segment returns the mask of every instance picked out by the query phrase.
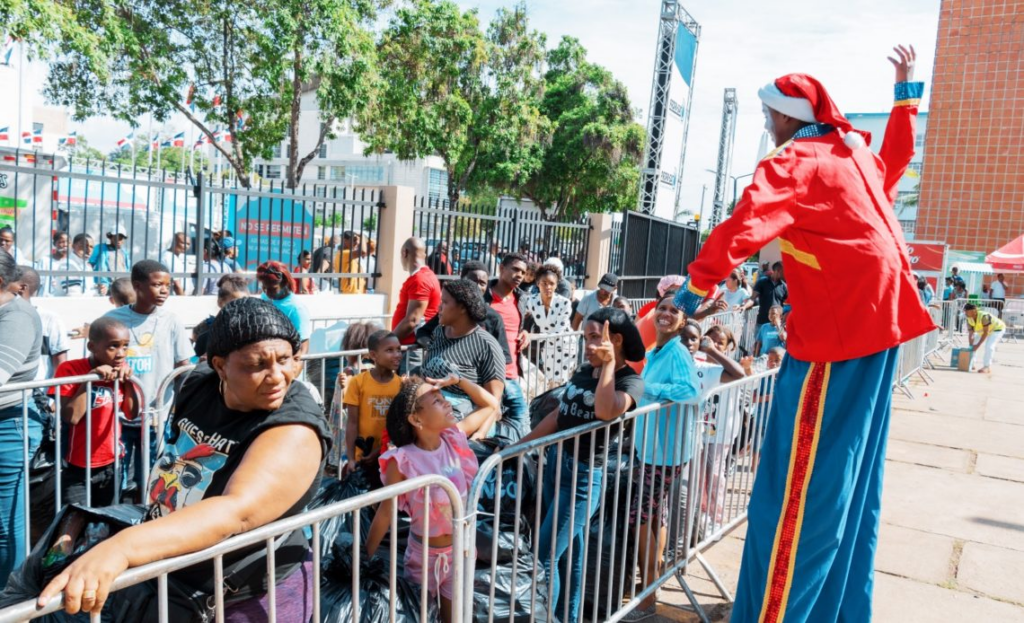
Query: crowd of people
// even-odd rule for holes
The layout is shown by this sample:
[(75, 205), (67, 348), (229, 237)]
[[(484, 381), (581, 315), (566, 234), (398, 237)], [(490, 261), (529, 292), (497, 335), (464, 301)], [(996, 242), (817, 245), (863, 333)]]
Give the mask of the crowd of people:
[[(705, 334), (670, 303), (681, 278), (669, 278), (653, 308), (638, 310), (637, 318), (654, 322), (655, 340), (646, 344), (629, 311), (616, 304), (618, 278), (610, 273), (601, 278), (598, 289), (578, 302), (557, 257), (537, 264), (517, 252), (502, 255), (493, 276), (482, 261), (464, 261), (459, 279), (441, 281), (429, 265), (424, 241), (414, 238), (402, 245), (402, 265), (409, 272), (391, 328), (351, 325), (343, 347), (368, 353), (347, 363), (337, 378), (326, 415), (316, 388), (302, 381), (302, 356), (308, 349), (311, 319), (299, 295), (320, 284), (278, 262), (265, 262), (256, 269), (257, 297), (247, 276), (233, 272), (210, 278), (202, 291), (216, 294), (221, 311), (190, 330), (165, 305), (170, 296), (193, 293), (188, 280), (175, 277), (189, 248), (189, 238), (178, 235), (163, 261), (143, 260), (130, 265), (130, 278), (110, 279), (103, 287), (113, 309), (83, 328), (87, 356), (73, 360), (61, 320), (30, 302), (42, 286), (35, 270), (0, 252), (0, 328), (11, 337), (0, 360), (0, 386), (27, 380), (98, 375), (100, 382), (62, 384), (24, 404), (20, 392), (0, 393), (5, 458), (3, 467), (15, 484), (0, 491), (10, 516), (9, 535), (24, 535), (22, 449), (26, 436), (32, 454), (62, 421), (62, 500), (101, 506), (130, 500), (147, 506), (148, 522), (112, 537), (76, 561), (44, 591), (43, 598), (65, 589), (69, 610), (97, 608), (106, 600), (109, 580), (128, 567), (205, 547), (228, 535), (303, 510), (335, 442), (340, 474), (362, 471), (377, 486), (424, 473), (442, 473), (457, 459), (465, 495), (477, 459), (464, 448), (469, 440), (493, 437), (522, 442), (599, 419), (610, 420), (651, 401), (685, 399), (664, 377), (679, 363), (722, 368), (716, 379), (729, 380), (752, 372), (749, 357), (738, 363), (730, 354), (736, 343), (725, 327), (714, 327)], [(142, 413), (155, 408), (162, 381), (176, 368), (199, 362), (176, 393), (173, 414), (162, 442), (152, 435), (150, 481), (143, 483)], [(529, 408), (520, 378), (526, 368), (540, 371), (545, 389), (558, 388), (560, 405), (531, 429)], [(566, 504), (557, 516), (545, 517), (546, 532), (556, 537), (555, 558), (542, 561), (555, 579), (559, 561), (582, 524), (567, 526)], [(278, 556), (279, 590), (300, 590), (308, 576), (307, 562)], [(250, 491), (248, 473), (271, 454), (281, 467), (281, 479)], [(26, 556), (23, 538), (6, 538), (0, 572), (5, 578)], [(439, 519), (419, 543), (440, 557), (451, 543)], [(203, 526), (203, 534), (156, 546), (154, 536), (187, 524)], [(660, 452), (647, 456), (662, 481), (669, 482), (677, 461)], [(226, 263), (234, 241), (228, 237), (208, 246), (204, 261)], [(665, 544), (654, 519), (644, 516), (645, 541), (660, 556)], [(545, 496), (568, 496), (580, 504), (579, 489), (564, 479), (561, 492), (545, 477)], [(580, 471), (580, 487), (600, 487), (597, 462)], [(107, 247), (109, 267), (128, 262), (114, 235)], [(579, 608), (578, 572), (562, 592), (571, 608)], [(338, 268), (353, 269), (353, 246), (335, 255)], [(243, 611), (266, 597), (257, 590), (234, 606)], [(450, 598), (449, 577), (430, 589)], [(418, 500), (403, 500), (400, 506), (416, 518)], [(427, 576), (413, 564), (405, 572), (417, 583)], [(288, 478), (309, 484), (281, 495)], [(576, 455), (584, 464), (594, 449), (581, 443)], [(720, 311), (722, 303), (710, 301), (704, 314)], [(440, 459), (433, 451), (443, 446), (453, 459)], [(299, 264), (308, 270), (313, 254), (305, 254)], [(698, 391), (695, 376), (680, 385)], [(27, 431), (21, 428), (23, 408), (29, 413)], [(650, 364), (639, 373), (633, 367), (647, 358)], [(115, 474), (115, 454), (123, 469)], [(530, 350), (531, 335), (541, 343)]]
[[(495, 437), (524, 444), (595, 421), (611, 421), (636, 408), (655, 403), (698, 401), (714, 386), (783, 365), (787, 343), (788, 290), (781, 263), (764, 264), (752, 282), (737, 268), (690, 318), (673, 302), (685, 278), (671, 274), (659, 282), (657, 298), (635, 311), (618, 293), (619, 277), (605, 273), (594, 291), (578, 298), (557, 256), (538, 262), (520, 252), (461, 264), (457, 278), (440, 280), (423, 239), (411, 238), (401, 246), (402, 267), (408, 272), (390, 327), (358, 322), (346, 330), (342, 349), (367, 353), (344, 362), (326, 397), (302, 378), (302, 356), (308, 352), (312, 321), (300, 296), (322, 291), (363, 292), (365, 277), (331, 280), (310, 276), (320, 272), (362, 273), (368, 246), (355, 234), (299, 257), (295, 270), (276, 260), (260, 264), (253, 280), (236, 270), (237, 245), (228, 232), (208, 242), (203, 257), (210, 269), (201, 292), (217, 295), (219, 313), (189, 330), (165, 305), (170, 296), (193, 294), (196, 284), (180, 276), (191, 241), (180, 233), (161, 261), (143, 260), (129, 266), (122, 233), (113, 232), (98, 253), (104, 271), (130, 269), (130, 278), (50, 281), (67, 295), (77, 288), (108, 296), (114, 308), (82, 329), (88, 356), (73, 360), (61, 319), (31, 303), (46, 286), (32, 266), (18, 266), (15, 254), (0, 253), (0, 330), (8, 337), (0, 354), (0, 384), (95, 374), (101, 381), (58, 385), (24, 403), (19, 392), (0, 393), (0, 443), (5, 448), (1, 492), (9, 535), (24, 535), (22, 448), (26, 438), (32, 454), (62, 421), (63, 502), (102, 506), (128, 500), (146, 505), (148, 521), (102, 543), (72, 564), (47, 587), (40, 600), (65, 590), (67, 610), (95, 610), (107, 600), (110, 580), (126, 568), (204, 548), (228, 536), (302, 511), (317, 489), (328, 458), (334, 455), (341, 477), (359, 471), (375, 488), (424, 474), (446, 474), (465, 496), (478, 466), (468, 442)], [(637, 417), (636, 497), (628, 508), (641, 554), (639, 572), (645, 587), (659, 577), (670, 513), (667, 495), (695, 454), (695, 443), (671, 445), (673, 439), (703, 440), (701, 510), (713, 523), (722, 519), (726, 472), (736, 459), (740, 426), (710, 407), (700, 424), (667, 409)], [(555, 603), (575, 619), (580, 610), (584, 527), (597, 510), (606, 438), (596, 434), (551, 448), (539, 484), (546, 502), (539, 542), (540, 560), (554, 587)], [(407, 577), (440, 598), (443, 612), (450, 612), (452, 576), (448, 572), (451, 553), (450, 510), (440, 498), (425, 500), (419, 491), (397, 500), (414, 525), (404, 563)], [(178, 390), (163, 445), (153, 436), (149, 482), (143, 483), (141, 414), (158, 404), (160, 384), (175, 368), (199, 362)], [(312, 606), (304, 589), (312, 578), (303, 535), (295, 533), (299, 554), (277, 557), (278, 603), (288, 594), (295, 616), (308, 616)], [(987, 372), (1005, 326), (998, 316), (967, 304), (966, 321)], [(757, 306), (753, 342), (742, 347), (728, 322), (702, 328), (699, 319), (729, 311), (739, 316)], [(524, 386), (527, 374), (537, 374), (558, 399), (549, 412), (531, 415)], [(0, 576), (5, 579), (26, 556), (23, 538), (6, 537), (0, 554)], [(245, 613), (266, 605), (265, 589), (254, 585), (231, 603), (231, 612)], [(388, 503), (380, 506), (365, 547), (372, 555), (391, 521)], [(70, 252), (64, 235), (54, 245), (83, 260), (92, 243), (77, 237)], [(266, 562), (238, 556), (227, 568), (242, 574)], [(656, 596), (652, 593), (626, 620), (652, 615)], [(190, 537), (172, 540), (158, 538), (188, 525)], [(964, 285), (954, 271), (943, 298)], [(270, 461), (279, 466), (271, 479), (257, 467)], [(209, 578), (198, 572), (185, 580), (199, 587)], [(771, 396), (762, 390), (751, 397), (756, 404)], [(115, 474), (115, 455), (125, 468)], [(429, 568), (421, 567), (425, 547)]]

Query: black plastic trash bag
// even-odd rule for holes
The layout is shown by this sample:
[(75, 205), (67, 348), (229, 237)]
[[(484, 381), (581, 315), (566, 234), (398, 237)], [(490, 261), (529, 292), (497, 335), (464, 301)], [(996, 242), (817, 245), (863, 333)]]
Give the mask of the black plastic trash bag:
[[(493, 576), (489, 564), (478, 563), (474, 576), (473, 617), (475, 621), (487, 621), (492, 612), (494, 621), (509, 621), (511, 611), (511, 620), (516, 623), (534, 621), (547, 622), (547, 606), (548, 588), (547, 577), (542, 565), (538, 561), (536, 568), (536, 583), (533, 582), (534, 572), (534, 558), (530, 549), (521, 549), (515, 564), (515, 573), (513, 577), (513, 564), (511, 560), (498, 565)], [(492, 602), (491, 595), (492, 586), (494, 591), (494, 597)]]
[[(533, 518), (536, 500), (537, 463), (535, 458), (531, 455), (507, 458), (501, 465), (501, 484), (499, 511), (499, 524), (504, 527), (512, 526), (517, 516)], [(498, 485), (497, 471), (492, 471), (483, 483), (477, 509), (484, 514), (480, 521), (489, 522), (495, 511), (495, 501)], [(470, 445), (481, 464), (499, 448), (504, 447), (502, 439), (490, 438), (480, 441), (471, 441)], [(523, 464), (521, 485), (518, 480), (519, 463)], [(521, 500), (517, 510), (517, 498)]]
[(531, 401), (529, 407), (531, 429), (536, 427), (543, 419), (553, 411), (558, 408), (562, 394), (566, 386), (563, 385), (547, 391), (538, 396)]
[[(520, 522), (520, 534), (513, 533), (511, 525), (504, 527), (499, 526), (497, 537), (497, 552), (496, 559), (499, 564), (510, 563), (514, 557), (522, 553), (531, 551), (530, 528), (532, 524), (532, 517), (528, 518), (523, 517)], [(494, 556), (494, 551), (493, 547), (495, 539), (492, 520), (480, 519), (476, 531), (476, 541), (478, 568), (489, 567)]]
[[(341, 535), (332, 567), (322, 574), (320, 599), (321, 623), (348, 623), (355, 620), (365, 623), (385, 623), (390, 621), (390, 572), (387, 556), (380, 556), (367, 560), (364, 556), (360, 562), (359, 591), (359, 619), (353, 619), (353, 600), (351, 566), (346, 575), (337, 574), (339, 564), (343, 565), (343, 549), (351, 553), (351, 535)], [(395, 621), (416, 622), (421, 621), (420, 587), (407, 581), (401, 571), (397, 571), (395, 576), (396, 598)], [(438, 604), (427, 593), (428, 604), (427, 623), (440, 621)], [(342, 547), (346, 539), (349, 544), (348, 548)], [(405, 553), (399, 549), (399, 558)], [(388, 552), (382, 544), (381, 551)], [(346, 559), (351, 564), (351, 556)]]
[(75, 505), (64, 507), (37, 543), (21, 566), (10, 574), (6, 587), (0, 595), (0, 609), (23, 601), (36, 599), (46, 584), (89, 549), (123, 529), (142, 522), (146, 511), (143, 506), (121, 505), (93, 509)]
[(31, 459), (29, 466), (30, 514), (30, 534), (31, 542), (35, 543), (44, 535), (51, 524), (56, 514), (56, 445), (53, 430), (47, 425), (40, 445)]
[[(337, 502), (349, 499), (369, 491), (369, 485), (361, 470), (355, 470), (342, 480), (330, 479), (324, 479), (319, 490), (309, 505), (310, 510), (324, 507)], [(352, 535), (354, 528), (353, 515), (350, 511), (320, 522), (321, 546), (321, 555), (327, 557), (330, 553), (334, 542), (340, 534), (346, 533)], [(361, 538), (360, 543), (364, 545), (375, 513), (375, 507), (368, 506), (360, 509), (360, 528)]]

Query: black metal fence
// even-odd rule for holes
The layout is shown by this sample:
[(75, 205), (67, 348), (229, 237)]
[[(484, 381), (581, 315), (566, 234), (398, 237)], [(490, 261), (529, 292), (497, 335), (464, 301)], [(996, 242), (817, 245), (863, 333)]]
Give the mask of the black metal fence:
[(618, 293), (628, 298), (651, 298), (657, 296), (657, 284), (663, 276), (673, 274), (686, 274), (686, 266), (696, 257), (699, 247), (699, 233), (697, 228), (645, 214), (631, 211), (624, 215), (619, 235), (620, 244), (613, 244), (612, 256), (618, 255), (617, 273), (620, 277)]
[(463, 262), (474, 260), (483, 261), (492, 276), (496, 274), (502, 258), (508, 253), (521, 252), (532, 261), (542, 262), (551, 257), (560, 258), (566, 278), (574, 281), (581, 288), (586, 278), (587, 255), (591, 226), (587, 216), (573, 221), (560, 222), (545, 220), (539, 211), (525, 207), (511, 206), (460, 204), (453, 209), (447, 200), (434, 200), (418, 197), (415, 204), (414, 234), (425, 240), (428, 254), (427, 263), (441, 279), (458, 277)]
[[(185, 173), (118, 165), (96, 160), (68, 160), (62, 156), (0, 148), (0, 229), (16, 240), (12, 251), (19, 263), (34, 266), (44, 278), (44, 296), (103, 294), (111, 280), (129, 274), (131, 264), (145, 258), (162, 261), (187, 293), (202, 292), (218, 273), (252, 272), (262, 263), (273, 259), (293, 268), (300, 264), (300, 253), (336, 243), (318, 255), (322, 265), (310, 265), (308, 271), (326, 273), (315, 281), (322, 287), (354, 292), (373, 289), (376, 270), (376, 250), (383, 199), (380, 190), (309, 184), (292, 189), (280, 184), (259, 184), (247, 189), (227, 180), (211, 180)], [(175, 252), (175, 239), (182, 233), (188, 241), (188, 250)]]

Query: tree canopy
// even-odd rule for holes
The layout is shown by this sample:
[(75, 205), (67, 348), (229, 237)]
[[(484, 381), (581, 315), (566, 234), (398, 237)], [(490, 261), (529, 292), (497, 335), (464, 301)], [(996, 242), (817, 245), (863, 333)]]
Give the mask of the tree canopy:
[(549, 51), (540, 110), (554, 128), (550, 140), (540, 146), (540, 166), (511, 186), (512, 191), (532, 199), (549, 218), (573, 216), (586, 212), (622, 211), (636, 205), (640, 165), (644, 140), (644, 130), (634, 119), (626, 88), (605, 69), (586, 60), (586, 51), (576, 38), (564, 37), (556, 48)]
[(544, 52), (544, 36), (530, 30), (524, 6), (500, 10), (485, 33), (481, 32), (476, 10), (464, 11), (449, 0), (415, 0), (397, 10), (378, 43), (378, 57), (383, 85), (376, 114), (365, 117), (359, 129), (371, 152), (393, 151), (404, 160), (436, 154), (444, 161), (449, 181), (448, 199), (454, 206), (463, 190), (528, 174), (539, 165), (534, 145), (546, 134), (547, 122), (537, 109), (542, 85), (540, 70)]
[[(108, 0), (15, 0), (18, 23), (36, 50), (51, 61), (46, 91), (49, 100), (72, 108), (77, 120), (104, 113), (137, 126), (145, 112), (161, 121), (180, 113), (213, 143), (246, 186), (254, 157), (269, 157), (272, 148), (288, 135), (288, 179), (293, 185), (331, 131), (334, 120), (352, 117), (369, 109), (377, 83), (371, 27), (384, 0), (283, 0), (267, 3), (232, 0), (201, 0), (185, 3), (174, 0), (129, 0), (115, 3)], [(302, 93), (315, 92), (320, 112), (319, 142), (308, 154), (297, 152)], [(37, 15), (53, 15), (59, 18), (54, 26), (39, 25)], [(231, 133), (232, 140), (215, 141), (217, 129)]]

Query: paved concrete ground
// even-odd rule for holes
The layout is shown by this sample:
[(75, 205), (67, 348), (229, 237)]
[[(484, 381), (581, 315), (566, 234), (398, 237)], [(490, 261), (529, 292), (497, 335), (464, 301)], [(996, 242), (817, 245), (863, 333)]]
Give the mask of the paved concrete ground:
[[(913, 399), (896, 395), (885, 470), (882, 522), (876, 560), (875, 621), (906, 623), (949, 621), (1024, 623), (1024, 343), (1001, 343), (992, 376), (957, 371), (942, 365), (929, 372), (934, 381), (928, 386), (916, 378), (912, 384)], [(707, 558), (730, 590), (735, 590), (743, 541), (742, 528), (707, 551)], [(688, 581), (713, 620), (728, 620), (729, 609), (698, 565), (692, 565)], [(659, 616), (648, 621), (696, 621), (696, 617), (680, 608), (687, 600), (675, 581), (660, 592)]]

